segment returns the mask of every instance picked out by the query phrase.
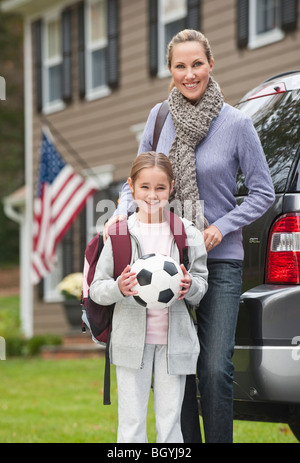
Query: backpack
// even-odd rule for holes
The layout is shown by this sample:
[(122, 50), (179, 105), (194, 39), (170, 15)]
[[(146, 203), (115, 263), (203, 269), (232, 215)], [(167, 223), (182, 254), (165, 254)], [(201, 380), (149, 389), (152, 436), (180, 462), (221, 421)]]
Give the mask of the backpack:
[[(110, 369), (109, 348), (113, 314), (115, 303), (109, 306), (105, 306), (95, 303), (89, 296), (89, 289), (94, 277), (96, 266), (103, 248), (103, 238), (102, 234), (97, 234), (91, 241), (86, 248), (83, 275), (82, 306), (82, 312), (83, 332), (86, 332), (86, 326), (90, 331), (92, 338), (95, 342), (106, 346), (105, 351), (105, 364), (104, 387), (103, 404), (108, 405), (111, 403), (110, 398)], [(118, 277), (131, 260), (131, 240), (126, 219), (111, 226), (109, 232), (112, 244), (114, 264), (114, 280)], [(188, 269), (188, 251), (187, 240), (184, 225), (180, 218), (175, 214), (169, 211), (168, 216), (169, 224), (179, 251), (180, 261)]]

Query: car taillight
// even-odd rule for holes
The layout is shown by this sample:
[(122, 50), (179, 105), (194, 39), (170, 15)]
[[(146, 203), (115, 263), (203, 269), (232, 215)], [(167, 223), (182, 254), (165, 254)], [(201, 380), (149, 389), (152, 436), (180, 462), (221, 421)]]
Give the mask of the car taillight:
[(292, 213), (281, 216), (273, 225), (270, 234), (267, 253), (266, 268), (266, 275), (265, 279), (267, 284), (300, 284), (300, 213)]

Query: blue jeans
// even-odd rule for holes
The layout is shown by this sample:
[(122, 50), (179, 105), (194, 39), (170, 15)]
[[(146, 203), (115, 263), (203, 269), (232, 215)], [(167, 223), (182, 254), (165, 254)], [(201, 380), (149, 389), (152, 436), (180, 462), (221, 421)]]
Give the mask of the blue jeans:
[(205, 436), (205, 443), (231, 443), (233, 439), (233, 375), (234, 369), (232, 359), (235, 342), (235, 336), (241, 291), (242, 275), (242, 261), (232, 260), (226, 260), (208, 259), (209, 278), (208, 283), (208, 291), (197, 309), (198, 334), (201, 348), (197, 371)]

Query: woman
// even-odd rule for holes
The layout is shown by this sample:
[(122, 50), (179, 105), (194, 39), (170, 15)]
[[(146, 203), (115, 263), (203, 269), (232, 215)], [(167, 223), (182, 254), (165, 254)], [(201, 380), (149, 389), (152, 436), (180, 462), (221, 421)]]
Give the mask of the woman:
[[(209, 290), (197, 309), (198, 331), (201, 349), (197, 369), (206, 442), (233, 442), (233, 366), (232, 359), (242, 280), (242, 264), (244, 255), (242, 241), (242, 228), (262, 216), (274, 201), (274, 191), (265, 157), (257, 134), (250, 118), (224, 102), (220, 88), (211, 75), (214, 61), (208, 40), (200, 32), (185, 29), (174, 37), (168, 46), (168, 66), (172, 77), (171, 90), (168, 98), (169, 112), (156, 149), (170, 157), (175, 176), (175, 197), (183, 206), (184, 213), (190, 216), (198, 228), (202, 228), (206, 248), (208, 253)], [(160, 105), (156, 105), (150, 113), (139, 148), (139, 153), (151, 150), (155, 121)], [(192, 425), (190, 415), (192, 398), (187, 392), (182, 412), (182, 430), (186, 441), (196, 441), (189, 426), (196, 426), (197, 419)], [(236, 177), (239, 167), (245, 176), (249, 195), (239, 207), (235, 202)], [(112, 220), (119, 220), (127, 213), (130, 200), (129, 187), (125, 184), (117, 214)], [(200, 200), (204, 206), (203, 210), (198, 209)], [(192, 210), (186, 208), (193, 200)]]

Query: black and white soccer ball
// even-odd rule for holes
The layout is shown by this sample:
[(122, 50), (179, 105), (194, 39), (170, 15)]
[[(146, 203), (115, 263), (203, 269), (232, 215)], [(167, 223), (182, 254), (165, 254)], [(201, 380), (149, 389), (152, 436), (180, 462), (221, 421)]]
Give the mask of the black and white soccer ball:
[(149, 309), (157, 309), (171, 306), (178, 298), (181, 287), (181, 280), (183, 276), (183, 272), (178, 264), (173, 258), (156, 253), (146, 255), (137, 260), (131, 267), (131, 271), (136, 273), (136, 277), (138, 284), (133, 287), (131, 291), (137, 291), (138, 295), (132, 297), (141, 305)]

